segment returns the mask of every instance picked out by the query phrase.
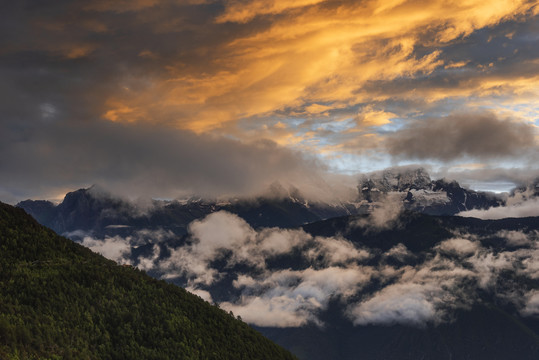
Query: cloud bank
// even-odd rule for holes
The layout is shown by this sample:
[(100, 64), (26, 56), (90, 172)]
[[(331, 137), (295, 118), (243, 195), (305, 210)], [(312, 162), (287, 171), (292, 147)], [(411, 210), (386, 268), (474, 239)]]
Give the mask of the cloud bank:
[(499, 219), (513, 217), (526, 217), (539, 216), (539, 203), (537, 179), (524, 186), (514, 189), (511, 195), (507, 197), (505, 206), (496, 207), (492, 207), (488, 209), (481, 210), (477, 209), (467, 211), (459, 213), (458, 216), (473, 217), (484, 219)]
[[(11, 146), (3, 148), (0, 177), (4, 191), (15, 193), (19, 200), (35, 196), (44, 191), (50, 195), (59, 195), (67, 189), (93, 185), (89, 181), (100, 185), (118, 196), (175, 198), (187, 194), (198, 194), (207, 197), (226, 195), (252, 196), (265, 192), (273, 182), (278, 181), (301, 188), (303, 195), (309, 198), (331, 198), (349, 185), (339, 184), (326, 175), (325, 167), (315, 159), (279, 146), (271, 141), (259, 141), (247, 144), (237, 141), (159, 127), (140, 126), (135, 127), (119, 124), (101, 122), (90, 125), (82, 124), (67, 126), (61, 124), (34, 129), (26, 134), (24, 140), (12, 140), (9, 133), (2, 132), (1, 140)], [(41, 181), (34, 185), (36, 176)]]
[[(132, 257), (133, 251), (139, 246), (136, 237), (122, 239), (117, 237), (100, 240), (85, 238), (83, 243), (117, 261), (130, 263), (157, 276), (180, 283), (209, 301), (218, 301), (222, 308), (242, 317), (246, 322), (260, 326), (281, 327), (296, 327), (308, 324), (325, 325), (320, 316), (333, 301), (339, 303), (344, 316), (357, 326), (400, 324), (419, 327), (451, 321), (457, 309), (467, 309), (481, 301), (485, 293), (503, 303), (513, 304), (523, 316), (537, 316), (536, 288), (529, 285), (539, 278), (539, 238), (536, 232), (507, 230), (481, 236), (455, 230), (453, 236), (420, 253), (412, 253), (402, 242), (383, 253), (379, 249), (362, 247), (342, 236), (326, 237), (313, 236), (302, 230), (267, 228), (255, 230), (238, 216), (220, 210), (190, 224), (187, 238), (173, 246), (162, 238), (151, 246), (144, 254)], [(506, 245), (500, 250), (483, 244), (492, 243), (493, 239)], [(515, 279), (528, 279), (527, 285), (517, 284)], [(214, 292), (221, 286), (226, 286), (226, 296), (220, 291)]]

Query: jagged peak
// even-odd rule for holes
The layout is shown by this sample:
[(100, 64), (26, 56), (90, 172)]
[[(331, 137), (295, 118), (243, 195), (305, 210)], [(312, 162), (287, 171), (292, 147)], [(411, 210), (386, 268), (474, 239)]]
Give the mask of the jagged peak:
[(391, 168), (365, 175), (360, 179), (358, 187), (360, 192), (368, 190), (376, 190), (384, 192), (397, 191), (404, 191), (410, 189), (423, 189), (430, 188), (432, 184), (432, 181), (429, 174), (425, 169), (420, 167), (421, 168)]

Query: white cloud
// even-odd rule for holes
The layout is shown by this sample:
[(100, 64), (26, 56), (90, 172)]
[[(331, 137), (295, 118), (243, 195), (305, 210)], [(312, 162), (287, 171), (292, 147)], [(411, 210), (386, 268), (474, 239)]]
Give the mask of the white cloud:
[(404, 244), (400, 243), (393, 247), (384, 254), (385, 256), (394, 258), (400, 261), (402, 261), (406, 260), (406, 258), (414, 257), (414, 256), (407, 248)]
[(102, 240), (95, 239), (90, 237), (85, 237), (82, 242), (82, 245), (85, 246), (109, 259), (113, 260), (117, 262), (125, 262), (130, 254), (131, 250), (130, 244), (122, 238), (118, 236), (114, 237), (108, 237)]
[[(114, 260), (125, 262), (131, 254), (131, 249), (145, 241), (153, 243), (153, 248), (134, 261), (142, 270), (152, 270), (165, 279), (185, 278), (187, 289), (212, 302), (211, 287), (224, 277), (233, 278), (234, 298), (222, 299), (221, 307), (243, 317), (244, 321), (261, 326), (290, 327), (311, 323), (323, 325), (317, 314), (327, 309), (331, 300), (345, 303), (346, 314), (355, 325), (376, 324), (405, 324), (416, 326), (447, 321), (456, 308), (468, 308), (480, 297), (478, 290), (490, 292), (494, 296), (514, 303), (523, 315), (535, 315), (539, 306), (535, 289), (502, 290), (494, 286), (500, 279), (500, 274), (506, 271), (531, 279), (539, 279), (539, 249), (537, 232), (499, 231), (492, 236), (503, 238), (504, 243), (520, 247), (509, 251), (499, 251), (481, 246), (481, 237), (456, 231), (454, 237), (441, 242), (421, 255), (414, 254), (401, 242), (384, 253), (361, 248), (341, 235), (334, 237), (314, 237), (302, 230), (271, 228), (255, 230), (238, 216), (222, 211), (190, 223), (187, 241), (176, 248), (169, 247), (166, 252), (160, 252), (164, 241), (173, 235), (165, 231), (144, 230), (126, 238), (116, 237), (99, 240), (86, 236), (82, 244)], [(289, 255), (302, 257), (297, 269), (268, 267), (273, 258)], [(385, 260), (389, 257), (399, 259), (402, 264), (390, 267)], [(406, 260), (414, 258), (414, 266), (407, 265)], [(381, 261), (376, 264), (371, 263), (376, 257)], [(219, 260), (219, 267), (214, 266), (215, 260)], [(374, 293), (369, 284), (377, 287)], [(236, 266), (242, 264), (240, 271)]]
[(465, 279), (474, 278), (476, 273), (459, 266), (449, 259), (437, 255), (423, 263), (414, 267), (407, 265), (398, 270), (387, 266), (378, 269), (372, 276), (379, 276), (382, 280), (390, 278), (394, 280), (366, 299), (354, 304), (349, 304), (347, 313), (355, 325), (378, 324), (386, 325), (398, 323), (418, 326), (422, 326), (429, 322), (437, 323), (444, 321), (445, 315), (455, 308), (460, 307), (465, 307), (473, 301), (474, 295), (461, 287)]
[(461, 256), (471, 256), (477, 251), (479, 247), (476, 243), (471, 241), (467, 239), (459, 238), (451, 238), (453, 239), (446, 240), (440, 243), (437, 248), (445, 252)]
[(270, 258), (292, 252), (293, 249), (306, 247), (310, 249), (301, 253), (309, 261), (319, 262), (325, 267), (341, 264), (358, 262), (364, 260), (370, 256), (368, 252), (357, 248), (347, 240), (338, 238), (313, 237), (302, 230), (293, 230), (274, 228), (267, 228), (256, 231), (238, 216), (224, 211), (220, 211), (212, 214), (201, 220), (195, 220), (189, 225), (189, 230), (191, 242), (181, 247), (170, 250), (171, 256), (159, 263), (159, 267), (169, 279), (186, 274), (191, 280), (194, 286), (196, 283), (210, 285), (222, 275), (218, 270), (211, 268), (211, 262), (217, 259), (222, 259), (226, 261), (228, 267), (232, 267), (237, 264), (243, 264), (262, 270), (266, 268), (266, 261)]
[(521, 231), (515, 231), (503, 230), (497, 233), (498, 236), (505, 239), (506, 244), (513, 246), (530, 246), (537, 242), (539, 238), (539, 232), (535, 231), (530, 233), (526, 233)]
[(213, 300), (211, 295), (208, 291), (196, 288), (190, 287), (186, 287), (185, 289), (190, 292), (200, 297), (204, 300), (210, 303), (213, 303)]
[(458, 216), (469, 217), (473, 217), (483, 219), (494, 219), (511, 218), (528, 217), (539, 216), (539, 198), (535, 198), (522, 202), (506, 206), (494, 207), (484, 210), (471, 210), (459, 213)]
[(539, 247), (528, 250), (521, 250), (515, 253), (520, 255), (520, 260), (523, 267), (522, 272), (525, 275), (535, 280), (539, 279)]
[(159, 229), (143, 229), (136, 232), (134, 238), (132, 242), (135, 245), (143, 245), (149, 243), (159, 243), (164, 242), (177, 237), (171, 230)]
[(496, 254), (489, 252), (484, 252), (477, 254), (467, 260), (474, 266), (474, 271), (478, 279), (478, 284), (481, 288), (485, 289), (492, 286), (501, 270), (509, 270), (513, 268), (513, 260), (511, 254), (504, 252)]
[(266, 256), (273, 256), (283, 254), (288, 252), (293, 248), (312, 240), (312, 236), (302, 231), (294, 230), (289, 230), (274, 228), (270, 228), (268, 229), (263, 229), (258, 233), (257, 238), (258, 249)]
[(314, 242), (315, 246), (306, 252), (306, 256), (313, 262), (321, 262), (324, 266), (343, 265), (350, 262), (356, 262), (365, 260), (371, 257), (368, 251), (364, 249), (358, 249), (348, 240), (341, 238), (333, 238), (317, 237)]
[(402, 199), (403, 201), (403, 193), (389, 193), (382, 197), (371, 209), (368, 218), (361, 218), (351, 224), (352, 226), (367, 227), (373, 230), (380, 230), (392, 228), (398, 225), (398, 220), (401, 214), (404, 209)]
[(160, 249), (159, 245), (155, 244), (153, 246), (151, 255), (147, 257), (143, 256), (141, 256), (136, 260), (138, 260), (137, 267), (138, 268), (145, 271), (148, 271), (154, 268), (156, 262), (160, 255)]
[(379, 324), (386, 325), (391, 325), (396, 323), (418, 325), (422, 325), (427, 322), (435, 319), (437, 315), (433, 298), (442, 290), (432, 285), (424, 285), (411, 283), (389, 285), (368, 300), (350, 309), (349, 313), (352, 318), (355, 325)]
[(295, 298), (291, 298), (283, 295), (284, 296), (266, 297), (253, 296), (249, 297), (243, 297), (238, 304), (226, 302), (220, 304), (220, 307), (235, 314), (239, 314), (243, 320), (251, 324), (260, 326), (277, 327), (296, 327), (304, 325), (309, 320), (316, 320), (311, 310), (313, 306), (316, 308), (317, 304), (310, 303), (299, 295)]
[(525, 307), (521, 310), (521, 314), (525, 316), (535, 316), (539, 315), (539, 292), (538, 290), (534, 290), (526, 294), (526, 302)]
[(256, 235), (255, 231), (242, 219), (236, 215), (222, 211), (208, 215), (205, 219), (199, 220), (195, 220), (189, 226), (189, 230), (195, 242), (191, 246), (191, 251), (198, 257), (205, 260), (212, 260), (216, 258), (219, 251), (225, 249), (235, 250), (234, 256), (243, 260), (249, 260), (248, 249), (242, 245), (253, 242)]
[(320, 323), (316, 316), (317, 311), (325, 309), (332, 298), (345, 298), (355, 294), (365, 284), (369, 281), (371, 274), (370, 268), (362, 267), (342, 268), (334, 267), (318, 270), (310, 268), (301, 271), (285, 270), (266, 273), (259, 277), (241, 276), (233, 283), (237, 288), (242, 288), (245, 295), (236, 303), (229, 302), (221, 303), (221, 307), (239, 314), (245, 321), (261, 326), (273, 326), (277, 327), (300, 326), (308, 322)]

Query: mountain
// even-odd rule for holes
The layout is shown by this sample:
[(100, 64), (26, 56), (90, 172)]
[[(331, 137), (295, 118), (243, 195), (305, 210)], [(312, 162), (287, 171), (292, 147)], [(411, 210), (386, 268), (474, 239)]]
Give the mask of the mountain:
[(225, 201), (211, 201), (194, 198), (183, 200), (165, 201), (153, 200), (151, 204), (139, 205), (116, 197), (95, 187), (81, 189), (68, 193), (60, 204), (56, 206), (51, 202), (40, 200), (28, 200), (20, 202), (16, 206), (22, 208), (44, 225), (54, 230), (59, 234), (68, 234), (80, 230), (98, 237), (120, 235), (124, 236), (137, 230), (159, 228), (169, 230), (178, 235), (186, 234), (188, 224), (211, 213), (222, 210), (237, 214), (248, 221), (253, 227), (295, 227), (318, 220), (357, 213), (357, 209), (353, 204), (347, 203), (328, 204), (320, 202), (308, 202), (297, 193), (283, 194), (284, 189), (278, 189), (279, 193), (270, 196), (247, 199), (232, 199)]
[[(236, 200), (221, 202), (192, 199), (185, 201), (157, 202), (143, 209), (92, 189), (81, 190), (68, 194), (62, 204), (50, 207), (38, 201), (40, 208), (59, 212), (43, 217), (55, 221), (60, 230), (87, 229), (69, 236), (114, 260), (140, 268), (152, 276), (185, 287), (241, 317), (269, 338), (292, 351), (301, 359), (452, 359), (535, 359), (539, 357), (539, 250), (539, 218), (487, 220), (427, 214), (441, 209), (436, 201), (427, 206), (420, 194), (427, 200), (443, 198), (446, 209), (489, 204), (489, 196), (464, 189), (454, 182), (432, 181), (424, 172), (419, 171), (405, 176), (386, 176), (383, 181), (373, 180), (368, 195), (379, 194), (379, 198), (362, 199), (356, 209), (364, 214), (337, 216), (314, 211), (319, 209), (295, 194), (268, 199)], [(23, 206), (34, 206), (34, 201)]]
[(360, 198), (368, 203), (376, 203), (383, 200), (389, 194), (398, 197), (402, 200), (405, 209), (433, 215), (454, 215), (462, 211), (474, 209), (485, 209), (503, 205), (503, 199), (491, 193), (478, 192), (461, 187), (456, 181), (450, 181), (443, 179), (433, 181), (423, 168), (417, 169), (389, 169), (366, 176), (361, 178), (358, 187)]
[(81, 240), (80, 234), (91, 234), (96, 237), (114, 236), (119, 235), (124, 237), (144, 229), (164, 229), (179, 236), (187, 234), (188, 223), (219, 211), (226, 211), (238, 215), (249, 223), (253, 228), (270, 227), (292, 228), (308, 223), (340, 216), (365, 214), (384, 204), (388, 197), (399, 199), (405, 209), (433, 215), (453, 215), (465, 210), (486, 208), (503, 205), (503, 200), (493, 194), (478, 192), (463, 188), (455, 181), (438, 180), (433, 181), (424, 169), (402, 170), (393, 170), (389, 169), (360, 179), (358, 187), (358, 197), (352, 201), (338, 201), (334, 203), (307, 200), (294, 188), (286, 189), (278, 183), (273, 184), (266, 195), (254, 198), (248, 198), (219, 200), (205, 200), (198, 198), (168, 201), (157, 200), (141, 205), (121, 199), (96, 187), (81, 189), (68, 193), (60, 204), (56, 205), (50, 202), (41, 200), (26, 200), (17, 204), (44, 225), (75, 240)]
[(5, 359), (236, 359), (295, 359), (290, 353), (272, 343), (240, 320), (179, 287), (154, 279), (131, 267), (118, 265), (63, 237), (40, 225), (22, 210), (0, 203), (0, 358)]
[[(504, 200), (492, 194), (476, 192), (462, 187), (455, 181), (433, 180), (423, 169), (381, 172), (360, 180), (357, 201), (332, 204), (307, 202), (297, 191), (288, 191), (276, 186), (270, 196), (248, 199), (155, 201), (142, 207), (93, 188), (68, 193), (60, 205), (30, 200), (17, 204), (55, 230), (116, 261), (142, 269), (152, 276), (186, 288), (236, 314), (274, 341), (292, 351), (301, 359), (452, 359), (535, 359), (539, 357), (539, 231), (539, 218), (484, 220), (451, 216), (463, 210), (504, 205)], [(514, 192), (515, 197), (534, 197), (534, 184)]]

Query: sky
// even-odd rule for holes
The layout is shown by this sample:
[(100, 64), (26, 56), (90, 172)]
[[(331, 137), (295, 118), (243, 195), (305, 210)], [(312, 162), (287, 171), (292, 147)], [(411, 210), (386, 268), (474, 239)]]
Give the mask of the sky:
[(131, 197), (173, 198), (193, 194), (211, 197), (261, 194), (274, 182), (297, 187), (306, 194), (346, 196), (360, 174), (397, 166), (423, 166), (435, 177), (449, 177), (476, 188), (500, 191), (539, 175), (539, 2), (519, 0), (406, 1), (402, 0), (341, 1), (325, 0), (86, 0), (23, 0), (4, 3), (0, 21), (0, 200), (11, 203), (29, 198), (60, 199), (66, 192), (97, 184), (113, 192)]

